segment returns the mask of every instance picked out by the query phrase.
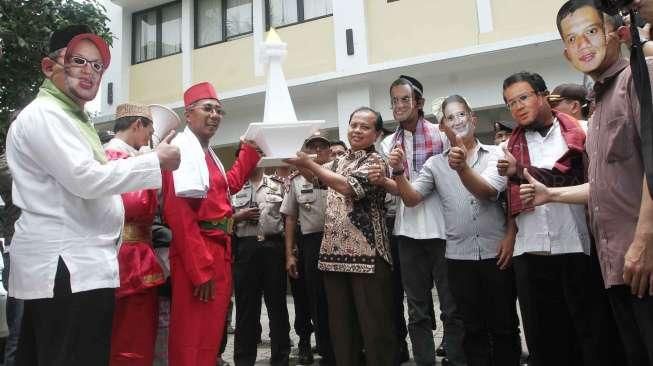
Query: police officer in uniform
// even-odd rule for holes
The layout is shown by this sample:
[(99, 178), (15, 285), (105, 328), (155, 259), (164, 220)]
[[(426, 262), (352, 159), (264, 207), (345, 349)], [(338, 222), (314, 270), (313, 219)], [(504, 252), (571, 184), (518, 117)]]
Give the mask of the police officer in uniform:
[[(302, 246), (302, 251), (297, 251), (303, 255), (304, 268), (302, 274), (305, 278), (310, 306), (311, 317), (314, 324), (318, 351), (321, 356), (320, 365), (335, 365), (335, 358), (329, 333), (328, 308), (321, 273), (317, 267), (321, 243), (323, 234), (327, 187), (311, 177), (308, 178), (300, 174), (293, 177), (280, 210), (286, 217), (286, 268), (291, 278), (299, 275), (297, 265), (298, 261), (294, 251), (295, 246)], [(328, 140), (323, 135), (318, 133), (308, 138), (304, 143), (303, 150), (309, 154), (315, 154), (316, 161), (323, 164), (329, 162), (331, 153)], [(302, 236), (295, 241), (294, 234), (294, 229), (299, 221)], [(304, 345), (300, 343), (300, 354)]]
[(286, 298), (287, 285), (285, 267), (284, 229), (282, 217), (279, 211), (284, 195), (283, 179), (273, 175), (265, 175), (261, 168), (257, 168), (241, 191), (232, 196), (232, 205), (234, 209), (235, 232), (237, 240), (234, 268), (234, 281), (236, 312), (236, 325), (234, 359), (236, 366), (252, 366), (256, 363), (258, 330), (261, 308), (261, 299), (263, 295), (268, 313), (270, 327), (271, 347), (270, 364), (276, 366), (287, 366), (289, 361), (290, 345), (289, 333), (290, 329)]

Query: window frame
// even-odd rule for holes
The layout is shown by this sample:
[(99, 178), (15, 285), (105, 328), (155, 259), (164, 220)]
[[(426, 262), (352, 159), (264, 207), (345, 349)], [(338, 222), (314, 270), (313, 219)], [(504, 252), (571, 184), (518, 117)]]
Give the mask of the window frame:
[[(305, 19), (304, 6), (304, 0), (297, 0), (297, 21), (292, 23), (284, 24), (274, 28), (277, 29), (292, 26), (333, 16), (333, 13), (323, 15), (307, 19)], [(265, 8), (265, 23), (266, 31), (269, 31), (271, 27), (270, 22), (271, 17), (270, 10), (270, 0), (264, 0)]]
[[(221, 6), (222, 32), (222, 39), (217, 41), (201, 45), (199, 45), (199, 36), (198, 38), (199, 29), (197, 20), (198, 18), (198, 2), (201, 0), (194, 0), (193, 15), (194, 49), (198, 49), (206, 47), (223, 43), (240, 38), (253, 34), (253, 23), (252, 26), (252, 30), (251, 31), (238, 34), (237, 35), (227, 36), (227, 0), (220, 0)], [(253, 0), (252, 3), (252, 12), (251, 16), (253, 21)]]
[[(162, 9), (177, 3), (179, 4), (181, 10), (181, 0), (173, 0), (173, 1), (150, 8), (142, 10), (132, 13), (132, 45), (131, 49), (132, 53), (131, 57), (132, 65), (135, 65), (159, 59), (176, 55), (182, 53), (183, 47), (182, 48), (183, 38), (180, 42), (180, 51), (162, 56), (162, 48)], [(136, 24), (136, 18), (141, 15), (155, 10), (156, 24), (156, 37), (155, 58), (146, 59), (141, 61), (136, 61), (136, 40), (135, 36)], [(182, 20), (182, 15), (180, 11), (180, 17), (179, 17), (181, 26), (183, 27)]]

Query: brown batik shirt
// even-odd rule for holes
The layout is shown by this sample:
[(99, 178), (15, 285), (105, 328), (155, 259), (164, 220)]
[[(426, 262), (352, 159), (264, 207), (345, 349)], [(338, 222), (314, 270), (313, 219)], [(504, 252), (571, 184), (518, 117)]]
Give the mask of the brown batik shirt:
[(381, 187), (375, 186), (368, 181), (367, 172), (370, 166), (379, 162), (385, 166), (381, 157), (372, 148), (366, 151), (362, 150), (354, 152), (350, 150), (343, 156), (338, 158), (327, 167), (346, 178), (354, 193), (351, 197), (343, 195), (330, 188), (327, 194), (324, 237), (321, 246), (318, 267), (322, 271), (357, 273), (374, 273), (375, 263), (378, 256), (391, 265), (390, 249), (387, 231), (385, 224), (385, 213), (384, 204), (386, 191)]

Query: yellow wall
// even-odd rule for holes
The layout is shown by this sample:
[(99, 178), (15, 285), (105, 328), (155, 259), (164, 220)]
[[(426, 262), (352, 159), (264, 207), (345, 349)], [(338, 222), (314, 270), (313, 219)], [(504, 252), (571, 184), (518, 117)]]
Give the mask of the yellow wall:
[(369, 60), (372, 64), (468, 47), (481, 44), (507, 40), (546, 33), (556, 32), (555, 19), (557, 11), (565, 0), (491, 0), (492, 8), (493, 32), (479, 34), (476, 7), (476, 0), (457, 0), (453, 1), (435, 0), (403, 0), (389, 3), (377, 0), (367, 0), (366, 5), (366, 12), (368, 31)]
[(369, 62), (376, 63), (466, 47), (471, 46), (475, 41), (476, 25), (475, 0), (457, 0), (453, 1), (435, 0), (403, 0), (389, 3), (378, 0), (367, 0), (366, 9)]
[[(220, 91), (231, 91), (263, 84), (266, 78), (254, 76), (253, 39), (250, 35), (242, 38), (194, 50), (192, 57), (194, 82), (205, 81), (212, 81)], [(332, 16), (321, 19), (283, 28), (278, 30), (281, 39), (288, 44), (288, 55), (283, 66), (286, 77), (291, 78), (304, 77), (334, 71), (335, 67), (335, 51), (333, 43), (333, 25)]]
[(524, 0), (491, 0), (494, 31), (480, 35), (480, 43), (488, 43), (510, 39), (530, 36), (544, 33), (557, 32), (556, 23), (555, 19), (559, 8), (567, 0), (526, 1)]
[(129, 102), (148, 104), (155, 103), (159, 104), (170, 103), (180, 100), (182, 97), (182, 67), (181, 54), (174, 55), (130, 66), (130, 89)]

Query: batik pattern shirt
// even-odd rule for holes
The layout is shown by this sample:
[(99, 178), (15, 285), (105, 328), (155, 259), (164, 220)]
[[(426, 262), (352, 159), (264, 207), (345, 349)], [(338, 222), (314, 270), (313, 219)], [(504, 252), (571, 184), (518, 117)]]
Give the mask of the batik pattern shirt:
[(352, 196), (345, 196), (329, 187), (327, 195), (324, 238), (322, 242), (319, 259), (318, 268), (324, 271), (355, 273), (374, 273), (375, 263), (378, 257), (392, 265), (385, 219), (384, 201), (386, 193), (384, 189), (370, 183), (367, 177), (368, 168), (373, 164), (381, 163), (385, 169), (385, 164), (380, 156), (372, 149), (368, 150), (350, 151), (327, 166), (337, 173), (345, 177), (353, 192)]

